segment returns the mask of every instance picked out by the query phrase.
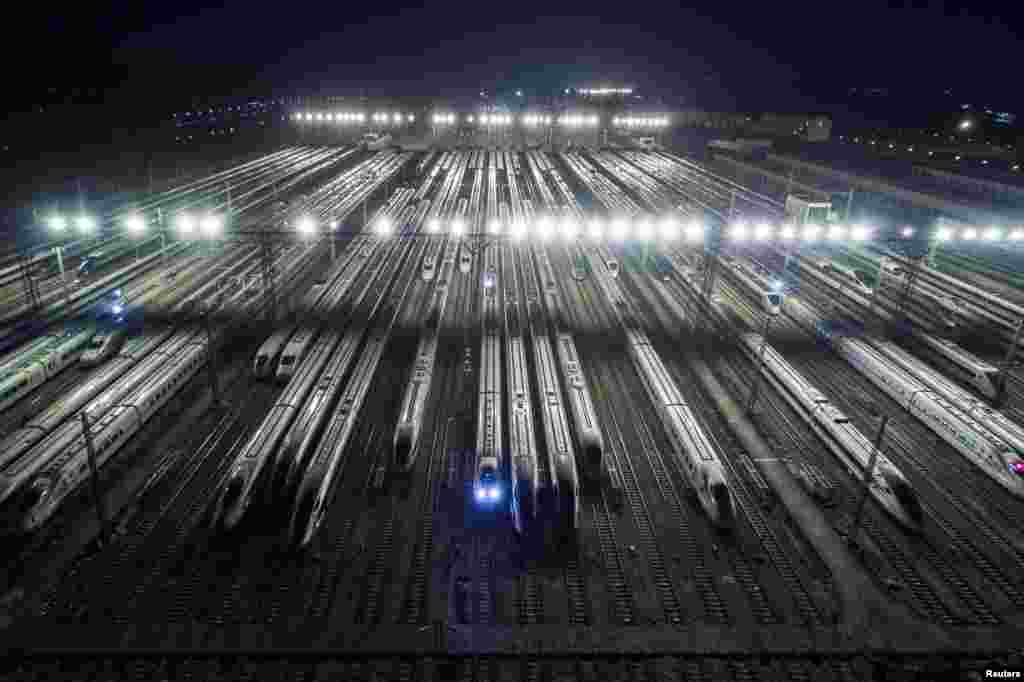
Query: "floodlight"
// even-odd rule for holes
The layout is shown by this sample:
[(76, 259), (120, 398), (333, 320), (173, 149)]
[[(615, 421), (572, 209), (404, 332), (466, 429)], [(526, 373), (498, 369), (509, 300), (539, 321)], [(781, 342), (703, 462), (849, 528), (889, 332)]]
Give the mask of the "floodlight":
[(603, 237), (603, 225), (599, 220), (595, 219), (588, 224), (588, 236), (595, 241), (601, 240)]
[(450, 234), (457, 237), (463, 235), (465, 232), (465, 224), (464, 220), (460, 218), (456, 218), (450, 225)]
[(611, 225), (611, 235), (614, 240), (619, 241), (625, 240), (629, 231), (629, 226), (627, 221), (623, 218), (616, 218)]
[(178, 231), (182, 234), (191, 234), (195, 228), (195, 219), (190, 214), (182, 213), (177, 217), (176, 224)]
[(563, 218), (560, 226), (563, 238), (570, 241), (575, 239), (579, 231), (576, 221), (567, 216), (568, 217)]
[(700, 240), (704, 233), (704, 227), (698, 220), (691, 220), (686, 228), (686, 237), (688, 241), (693, 242)]
[(517, 220), (510, 225), (510, 230), (512, 238), (517, 241), (521, 239), (525, 235), (526, 231), (526, 227), (522, 221)]
[(650, 221), (644, 217), (636, 223), (635, 230), (637, 239), (644, 241), (651, 239), (652, 235), (652, 227)]
[(851, 232), (851, 238), (855, 241), (866, 241), (870, 236), (871, 232), (871, 228), (863, 225), (855, 225)]
[(755, 238), (758, 240), (764, 240), (769, 239), (772, 235), (772, 225), (763, 222), (758, 224), (755, 229)]
[(953, 238), (953, 233), (951, 229), (943, 227), (944, 228), (939, 229), (936, 235), (937, 241), (947, 241)]
[(973, 228), (968, 228), (963, 231), (962, 238), (965, 240), (974, 240), (977, 236), (977, 230)]
[(844, 231), (842, 227), (838, 225), (831, 225), (828, 230), (828, 239), (833, 240), (837, 240), (842, 239), (844, 235)]
[(501, 226), (500, 222), (496, 219), (492, 219), (489, 223), (488, 228), (489, 233), (495, 235), (500, 234), (501, 230)]
[(1016, 241), (1024, 238), (1024, 230), (1017, 229), (1012, 231), (1011, 231), (1008, 237), (1011, 240)]
[(48, 224), (51, 229), (57, 232), (63, 232), (67, 227), (67, 221), (64, 216), (57, 214), (51, 217), (48, 221)]
[(731, 234), (732, 239), (739, 242), (747, 240), (747, 228), (744, 222), (737, 222), (732, 225)]
[(904, 226), (901, 231), (901, 235), (905, 238), (912, 237), (914, 233), (914, 229), (910, 226)]
[(1002, 232), (999, 228), (995, 227), (990, 227), (985, 233), (984, 238), (989, 241), (994, 241), (1000, 239), (1002, 236)]
[(125, 221), (126, 228), (131, 232), (135, 234), (141, 234), (145, 229), (145, 223), (143, 217), (140, 215), (130, 215)]
[(207, 214), (201, 221), (200, 227), (206, 235), (210, 236), (220, 233), (222, 226), (222, 221), (219, 216), (212, 214)]
[(316, 224), (311, 216), (302, 216), (296, 223), (296, 228), (302, 235), (312, 235), (316, 230)]
[(790, 224), (786, 224), (781, 227), (780, 234), (781, 239), (786, 240), (790, 240), (796, 237), (796, 232), (794, 226)]
[(95, 229), (95, 221), (91, 216), (85, 215), (81, 215), (76, 218), (75, 223), (79, 231), (85, 233), (93, 232)]
[(537, 223), (537, 230), (539, 235), (542, 240), (547, 240), (553, 235), (553, 228), (551, 219), (547, 216), (542, 216)]
[(671, 217), (665, 217), (660, 222), (660, 232), (661, 238), (667, 241), (671, 241), (675, 240), (679, 232), (679, 227), (677, 221)]
[(809, 224), (804, 227), (803, 237), (805, 241), (813, 241), (817, 239), (820, 234), (821, 229), (819, 225), (815, 224)]
[(389, 218), (385, 216), (381, 216), (375, 223), (374, 229), (377, 234), (383, 236), (391, 233), (393, 227)]
[(330, 226), (331, 230), (337, 230), (339, 223), (337, 220), (333, 220), (330, 222)]
[(441, 229), (441, 225), (439, 219), (435, 217), (432, 218), (427, 221), (427, 231), (430, 233), (438, 233)]

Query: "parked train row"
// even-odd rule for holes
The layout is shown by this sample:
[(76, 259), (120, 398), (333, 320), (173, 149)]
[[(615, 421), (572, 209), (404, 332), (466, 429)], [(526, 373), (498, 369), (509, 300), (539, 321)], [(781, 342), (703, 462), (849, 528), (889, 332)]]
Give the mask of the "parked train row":
[[(85, 440), (80, 425), (72, 420), (58, 426), (59, 420), (83, 409), (89, 416), (97, 467), (103, 467), (120, 449), (195, 373), (205, 362), (208, 339), (205, 334), (181, 330), (165, 343), (163, 334), (131, 345), (122, 363), (112, 364), (99, 381), (85, 384), (67, 401), (41, 415), (11, 438), (17, 448), (18, 455), (5, 459), (0, 478), (0, 498), (9, 500), (0, 511), (7, 531), (32, 532), (50, 518), (67, 498), (79, 488), (89, 473)], [(265, 301), (239, 290), (224, 303), (239, 313), (258, 313)], [(310, 263), (311, 249), (299, 249), (283, 257), (286, 277)]]

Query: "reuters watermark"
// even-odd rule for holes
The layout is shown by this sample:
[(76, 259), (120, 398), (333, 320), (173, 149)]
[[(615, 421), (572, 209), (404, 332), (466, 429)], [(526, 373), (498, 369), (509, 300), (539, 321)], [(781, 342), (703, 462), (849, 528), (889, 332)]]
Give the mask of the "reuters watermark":
[(1022, 674), (1020, 671), (1000, 670), (996, 670), (986, 669), (984, 673), (985, 679), (1021, 679)]

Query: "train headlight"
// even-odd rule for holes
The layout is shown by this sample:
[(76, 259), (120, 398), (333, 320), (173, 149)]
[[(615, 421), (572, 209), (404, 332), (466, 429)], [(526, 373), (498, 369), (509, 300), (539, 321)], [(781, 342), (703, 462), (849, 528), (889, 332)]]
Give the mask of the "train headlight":
[(112, 311), (114, 315), (118, 315), (119, 316), (123, 312), (123, 308), (122, 306), (118, 304), (114, 304), (112, 307)]
[(475, 493), (476, 501), (480, 502), (484, 501), (487, 497), (487, 491), (482, 488), (478, 488)]
[(495, 501), (500, 499), (500, 490), (495, 487), (491, 488), (487, 491), (487, 496), (489, 500)]

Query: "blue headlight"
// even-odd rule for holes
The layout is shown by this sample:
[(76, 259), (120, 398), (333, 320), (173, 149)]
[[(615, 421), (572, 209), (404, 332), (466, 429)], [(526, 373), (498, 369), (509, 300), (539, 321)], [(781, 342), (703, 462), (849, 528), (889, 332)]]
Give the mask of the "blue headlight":
[(120, 315), (123, 311), (123, 310), (122, 306), (118, 304), (114, 304), (112, 307), (112, 312), (116, 315)]
[(476, 501), (481, 502), (486, 499), (487, 494), (486, 490), (482, 488), (478, 488), (475, 492)]

